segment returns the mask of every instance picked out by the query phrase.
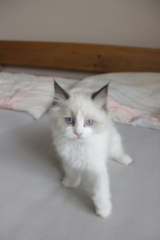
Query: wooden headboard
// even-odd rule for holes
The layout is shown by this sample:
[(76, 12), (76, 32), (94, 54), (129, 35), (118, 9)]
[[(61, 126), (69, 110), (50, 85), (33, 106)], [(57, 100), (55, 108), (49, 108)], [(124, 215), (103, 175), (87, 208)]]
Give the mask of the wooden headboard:
[(47, 67), (65, 69), (79, 70), (99, 72), (160, 72), (160, 49), (139, 48), (135, 47), (127, 47), (106, 45), (94, 44), (63, 43), (51, 42), (37, 42), (15, 41), (0, 41), (0, 65), (19, 65), (26, 66)]

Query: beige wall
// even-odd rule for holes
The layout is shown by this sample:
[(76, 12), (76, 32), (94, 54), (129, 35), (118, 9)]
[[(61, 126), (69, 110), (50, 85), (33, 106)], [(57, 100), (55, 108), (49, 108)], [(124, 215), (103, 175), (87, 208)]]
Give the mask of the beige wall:
[(85, 43), (94, 43), (120, 45), (130, 46), (149, 47), (160, 48), (160, 0), (0, 0), (0, 40), (21, 40), (44, 41), (76, 42)]

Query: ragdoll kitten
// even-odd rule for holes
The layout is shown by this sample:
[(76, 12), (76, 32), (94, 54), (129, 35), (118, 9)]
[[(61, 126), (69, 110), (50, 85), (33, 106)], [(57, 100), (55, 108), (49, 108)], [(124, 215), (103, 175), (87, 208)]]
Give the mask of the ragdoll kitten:
[(91, 94), (81, 93), (66, 93), (56, 82), (54, 83), (55, 89), (55, 96), (53, 105), (50, 112), (54, 144), (61, 159), (65, 174), (62, 183), (64, 187), (75, 188), (81, 183), (81, 177), (83, 172), (87, 173), (88, 178), (91, 184), (93, 195), (93, 200), (95, 207), (96, 213), (102, 217), (107, 217), (111, 212), (112, 205), (111, 207), (109, 184), (109, 179), (106, 166), (106, 162), (108, 158), (112, 158), (117, 161), (126, 165), (132, 162), (130, 157), (125, 154), (122, 147), (120, 135), (119, 135), (109, 117), (106, 105), (106, 101), (108, 88), (108, 84), (98, 91)]

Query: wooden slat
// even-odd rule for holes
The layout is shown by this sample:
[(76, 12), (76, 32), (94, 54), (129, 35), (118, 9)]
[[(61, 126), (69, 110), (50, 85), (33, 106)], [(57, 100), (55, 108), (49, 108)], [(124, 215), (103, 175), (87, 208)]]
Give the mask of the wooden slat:
[(29, 66), (46, 67), (66, 69), (80, 70), (100, 72), (118, 72), (135, 71), (139, 72), (141, 71), (160, 72), (160, 49), (138, 48), (132, 47), (112, 46), (108, 45), (88, 44), (67, 43), (45, 42), (34, 42), (12, 41), (0, 41), (0, 64), (17, 65)]

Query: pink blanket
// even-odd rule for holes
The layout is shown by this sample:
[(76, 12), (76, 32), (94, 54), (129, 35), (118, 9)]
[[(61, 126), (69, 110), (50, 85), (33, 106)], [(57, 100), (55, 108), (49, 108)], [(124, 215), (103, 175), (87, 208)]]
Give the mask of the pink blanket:
[(0, 107), (3, 108), (19, 111), (23, 111), (31, 115), (35, 119), (40, 118), (43, 114), (50, 106), (53, 100), (54, 92), (53, 83), (53, 79), (57, 81), (64, 89), (68, 90), (76, 84), (80, 80), (67, 79), (63, 78), (55, 77), (36, 76), (27, 74), (16, 74), (6, 73), (0, 72)]

